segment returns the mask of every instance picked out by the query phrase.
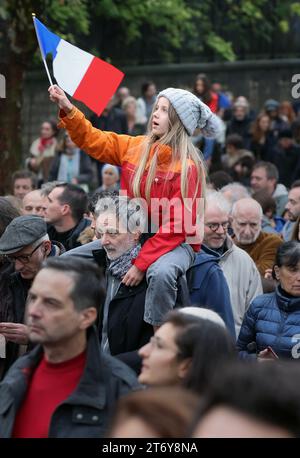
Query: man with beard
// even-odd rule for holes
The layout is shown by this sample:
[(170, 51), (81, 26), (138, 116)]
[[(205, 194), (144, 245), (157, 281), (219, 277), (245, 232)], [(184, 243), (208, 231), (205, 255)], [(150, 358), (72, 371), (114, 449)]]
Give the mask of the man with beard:
[(123, 282), (123, 278), (132, 265), (141, 248), (140, 239), (141, 231), (145, 221), (142, 211), (136, 211), (136, 205), (125, 197), (112, 193), (103, 193), (96, 206), (96, 235), (101, 241), (100, 249), (92, 251), (94, 258), (98, 264), (106, 269), (106, 296), (103, 308), (99, 315), (99, 335), (102, 349), (104, 353), (117, 356), (138, 372), (140, 368), (140, 358), (137, 352), (139, 348), (147, 343), (153, 334), (153, 327), (144, 320), (145, 306), (145, 299), (147, 288), (147, 283), (145, 278), (138, 284)]
[(291, 239), (296, 220), (300, 215), (300, 180), (296, 180), (291, 186), (288, 196), (288, 201), (285, 208), (287, 210), (287, 214), (288, 220), (285, 224), (282, 230), (282, 236), (285, 241), (290, 241)]
[(237, 246), (246, 251), (251, 256), (263, 278), (267, 269), (272, 269), (275, 259), (277, 249), (282, 243), (282, 239), (275, 234), (267, 233), (263, 232), (261, 226), (263, 213), (260, 204), (255, 200), (251, 198), (246, 198), (238, 201), (233, 205), (232, 212), (232, 227), (235, 235), (234, 240)]

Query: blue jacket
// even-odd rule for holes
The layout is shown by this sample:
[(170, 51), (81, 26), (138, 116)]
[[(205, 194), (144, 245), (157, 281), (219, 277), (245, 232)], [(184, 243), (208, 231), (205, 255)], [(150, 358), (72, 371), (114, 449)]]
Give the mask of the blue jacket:
[[(278, 286), (275, 292), (258, 296), (252, 303), (245, 315), (237, 342), (237, 347), (242, 358), (247, 358), (251, 357), (247, 347), (250, 343), (256, 342), (257, 353), (265, 349), (269, 345), (277, 353), (279, 357), (289, 358), (293, 358), (292, 348), (296, 346), (300, 336), (300, 297), (293, 297), (287, 294)], [(252, 356), (257, 356), (253, 353)]]
[(229, 290), (227, 283), (222, 270), (218, 263), (218, 258), (208, 254), (201, 250), (196, 256), (194, 264), (188, 272), (188, 278), (190, 294), (190, 299), (192, 304), (211, 309), (221, 316), (231, 334), (236, 338), (235, 329)]

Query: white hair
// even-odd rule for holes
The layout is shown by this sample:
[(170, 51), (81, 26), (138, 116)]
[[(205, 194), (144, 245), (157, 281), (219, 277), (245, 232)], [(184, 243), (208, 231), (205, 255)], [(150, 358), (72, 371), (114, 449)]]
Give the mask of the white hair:
[(221, 317), (217, 313), (210, 309), (204, 308), (202, 307), (190, 306), (188, 307), (184, 307), (178, 310), (179, 312), (190, 315), (195, 316), (195, 317), (205, 319), (217, 324), (226, 329), (226, 327), (225, 323)]
[(227, 199), (224, 197), (220, 191), (209, 190), (206, 194), (206, 207), (210, 204), (212, 204), (216, 205), (219, 209), (225, 213), (230, 213), (231, 206)]
[(237, 210), (237, 206), (240, 202), (241, 200), (246, 201), (252, 205), (252, 207), (257, 209), (258, 210), (260, 219), (264, 218), (263, 217), (263, 211), (261, 205), (255, 199), (251, 198), (247, 198), (245, 199), (241, 199), (233, 204), (232, 211), (231, 213), (233, 217), (236, 215)]
[(128, 199), (128, 197), (116, 194), (109, 194), (99, 198), (95, 208), (95, 215), (97, 220), (100, 215), (106, 213), (115, 215), (117, 219), (122, 223), (123, 228), (130, 232), (135, 233), (138, 229), (142, 234), (147, 226), (147, 217), (143, 207), (141, 199)]
[(223, 195), (226, 191), (230, 193), (230, 196), (227, 196), (226, 199), (230, 204), (231, 206), (240, 199), (245, 198), (251, 197), (251, 196), (247, 188), (241, 184), (236, 182), (232, 183), (230, 183), (224, 186), (220, 189), (220, 191)]

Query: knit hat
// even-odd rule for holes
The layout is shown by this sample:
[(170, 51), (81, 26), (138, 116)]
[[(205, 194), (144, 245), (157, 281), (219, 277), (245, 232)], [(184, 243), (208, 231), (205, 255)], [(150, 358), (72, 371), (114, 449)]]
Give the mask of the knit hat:
[(182, 89), (168, 88), (158, 93), (158, 97), (166, 97), (172, 105), (185, 128), (190, 136), (192, 136), (197, 128), (201, 128), (204, 136), (209, 137), (216, 137), (221, 129), (221, 122), (219, 118), (211, 112), (210, 108), (194, 95), (190, 92)]
[(264, 103), (264, 107), (266, 111), (271, 111), (276, 110), (278, 109), (280, 105), (279, 102), (273, 99), (269, 99)]

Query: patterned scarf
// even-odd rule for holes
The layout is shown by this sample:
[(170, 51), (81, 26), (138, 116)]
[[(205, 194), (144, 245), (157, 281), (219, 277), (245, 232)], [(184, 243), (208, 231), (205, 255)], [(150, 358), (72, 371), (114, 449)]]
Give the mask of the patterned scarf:
[(127, 272), (132, 266), (132, 260), (136, 258), (139, 253), (141, 246), (140, 244), (135, 245), (135, 246), (124, 253), (121, 256), (114, 260), (110, 261), (108, 268), (109, 272), (114, 276), (120, 279), (122, 279)]

